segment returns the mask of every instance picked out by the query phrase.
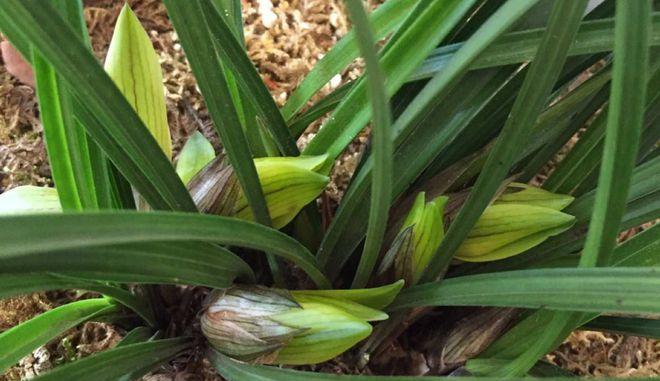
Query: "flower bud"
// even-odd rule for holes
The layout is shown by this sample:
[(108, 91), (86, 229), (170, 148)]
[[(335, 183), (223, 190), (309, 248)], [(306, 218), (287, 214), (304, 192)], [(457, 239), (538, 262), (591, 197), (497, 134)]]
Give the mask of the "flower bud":
[[(461, 260), (469, 262), (480, 262), (497, 260), (507, 258), (521, 253), (539, 244), (548, 238), (569, 229), (575, 222), (574, 216), (555, 210), (563, 203), (555, 200), (541, 201), (553, 207), (537, 206), (540, 201), (533, 201), (529, 204), (506, 202), (498, 201), (487, 207), (465, 240), (457, 251), (455, 258)], [(536, 196), (531, 192), (517, 196), (521, 198), (531, 195)], [(515, 192), (511, 197), (517, 197)], [(521, 199), (520, 202), (528, 202)]]
[(126, 4), (122, 9), (118, 18), (105, 61), (105, 70), (112, 79), (134, 109), (168, 158), (172, 158), (172, 149), (171, 138), (167, 118), (162, 74), (158, 56), (154, 49), (149, 37), (130, 7)]
[[(277, 229), (284, 227), (298, 214), (303, 207), (318, 197), (329, 181), (327, 176), (315, 172), (326, 160), (327, 155), (318, 156), (276, 157), (258, 158), (254, 160), (256, 169), (261, 183), (273, 226)], [(242, 192), (240, 193), (236, 206), (235, 217), (253, 221), (253, 214)]]
[(329, 360), (344, 352), (369, 335), (372, 329), (368, 321), (382, 320), (387, 318), (386, 314), (349, 300), (314, 294), (300, 294), (296, 296), (286, 290), (272, 289), (259, 286), (235, 286), (227, 289), (215, 291), (211, 294), (205, 311), (201, 319), (202, 331), (215, 349), (231, 357), (244, 361), (267, 364), (288, 364), (292, 365), (313, 364)]
[[(279, 157), (256, 158), (254, 162), (263, 191), (273, 226), (278, 229), (283, 227), (291, 221), (300, 211), (304, 206), (318, 197), (328, 183), (328, 177), (314, 171), (327, 159), (325, 155), (319, 156)], [(188, 186), (192, 196), (199, 209), (204, 212), (232, 216), (248, 220), (253, 220), (253, 214), (241, 189), (232, 168), (224, 157), (218, 157), (193, 178)]]
[(214, 159), (193, 177), (188, 184), (188, 188), (192, 198), (200, 212), (207, 214), (212, 214), (228, 216), (233, 216), (235, 210), (236, 202), (241, 191), (237, 178), (225, 155), (219, 155)]
[(574, 198), (573, 196), (553, 193), (540, 188), (533, 187), (526, 184), (518, 183), (511, 183), (502, 195), (493, 203), (494, 205), (511, 204), (521, 204), (537, 206), (548, 208), (560, 211), (573, 202)]
[(394, 258), (395, 274), (397, 279), (404, 279), (408, 285), (413, 285), (418, 282), (444, 237), (444, 206), (449, 198), (441, 196), (427, 203), (424, 192), (420, 192), (403, 224), (400, 232), (395, 241), (402, 242), (397, 251)]
[(184, 145), (178, 157), (176, 165), (176, 171), (183, 183), (187, 185), (194, 176), (216, 157), (214, 148), (210, 142), (198, 131), (195, 131), (189, 138)]
[(61, 212), (61, 206), (56, 188), (31, 186), (19, 186), (0, 194), (0, 214), (14, 214), (37, 213), (52, 213)]

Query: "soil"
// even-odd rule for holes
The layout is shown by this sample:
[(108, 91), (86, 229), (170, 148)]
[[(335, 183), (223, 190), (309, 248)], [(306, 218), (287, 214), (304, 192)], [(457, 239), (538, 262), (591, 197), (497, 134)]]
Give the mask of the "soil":
[[(347, 32), (349, 25), (340, 0), (243, 0), (246, 42), (249, 54), (277, 103), (282, 105), (304, 76), (332, 45)], [(7, 71), (7, 60), (0, 64), (0, 122), (0, 193), (20, 185), (52, 185), (33, 88)], [(129, 2), (148, 32), (160, 57), (163, 70), (169, 121), (176, 154), (189, 135), (198, 130), (211, 140), (218, 152), (221, 148), (177, 37), (167, 18), (165, 9), (159, 0), (135, 0)], [(660, 374), (660, 342), (648, 339), (583, 331), (574, 333), (547, 359), (579, 375), (615, 376), (651, 376)], [(88, 323), (69, 332), (38, 350), (4, 375), (0, 375), (0, 381), (29, 378), (57, 365), (112, 347), (125, 333), (119, 329), (104, 323)], [(71, 293), (40, 293), (0, 301), (0, 332), (69, 300), (90, 296)], [(118, 0), (85, 0), (85, 13), (94, 50), (100, 60), (105, 56), (115, 21), (123, 2)], [(328, 210), (334, 210), (344, 191), (367, 141), (368, 131), (359, 136), (338, 161), (324, 199)], [(175, 363), (143, 379), (152, 381), (179, 380), (220, 380), (208, 363), (194, 355), (186, 365)], [(432, 361), (422, 352), (400, 353), (399, 358), (412, 373), (424, 374)], [(362, 70), (357, 61), (330, 81), (313, 99), (318, 99), (344, 83), (356, 78)], [(323, 366), (321, 370), (337, 373), (352, 373), (357, 371), (343, 362), (341, 358)], [(300, 138), (299, 145), (304, 147), (322, 121), (318, 121)], [(193, 300), (201, 297), (197, 292), (183, 288), (174, 292), (193, 294)]]

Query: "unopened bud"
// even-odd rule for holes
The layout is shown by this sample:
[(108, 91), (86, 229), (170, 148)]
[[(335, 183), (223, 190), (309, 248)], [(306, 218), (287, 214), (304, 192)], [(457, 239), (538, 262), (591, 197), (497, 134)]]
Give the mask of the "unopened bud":
[(130, 7), (126, 3), (120, 12), (105, 60), (105, 70), (134, 109), (161, 148), (169, 160), (172, 156), (172, 146), (166, 110), (162, 73), (158, 56), (149, 37)]
[[(328, 183), (328, 177), (315, 172), (325, 160), (326, 156), (278, 157), (256, 158), (254, 162), (263, 191), (273, 226), (278, 229), (283, 227), (291, 221), (300, 211), (303, 207), (318, 197)], [(213, 161), (192, 179), (188, 186), (192, 196), (199, 209), (204, 212), (232, 216), (248, 220), (253, 220), (253, 214), (242, 191), (231, 166), (225, 158), (221, 157)]]
[(444, 237), (444, 206), (449, 198), (441, 196), (429, 202), (425, 202), (425, 192), (420, 192), (403, 224), (400, 232), (394, 242), (402, 242), (394, 258), (395, 274), (397, 279), (405, 279), (407, 285), (413, 285), (418, 282)]
[(562, 210), (574, 201), (574, 197), (568, 195), (553, 193), (543, 189), (530, 186), (526, 184), (518, 183), (510, 183), (502, 195), (497, 198), (493, 205), (512, 204), (520, 204), (544, 207), (556, 210)]
[(62, 211), (56, 188), (31, 186), (21, 186), (8, 190), (0, 195), (0, 214), (15, 214), (38, 213), (54, 213)]
[(487, 207), (457, 252), (455, 257), (460, 260), (471, 262), (480, 262), (497, 260), (506, 258), (519, 254), (568, 229), (575, 223), (575, 216), (558, 211), (569, 203), (570, 196), (554, 195), (552, 193), (532, 188), (527, 188), (522, 191), (501, 196), (493, 205)]
[(229, 356), (240, 360), (266, 364), (288, 364), (292, 365), (313, 364), (329, 360), (344, 352), (369, 335), (373, 329), (368, 321), (387, 319), (387, 315), (381, 312), (345, 299), (340, 299), (327, 296), (303, 294), (295, 295), (285, 290), (273, 289), (257, 286), (235, 286), (228, 289), (216, 291), (211, 295), (208, 305), (201, 319), (202, 331), (215, 349)]

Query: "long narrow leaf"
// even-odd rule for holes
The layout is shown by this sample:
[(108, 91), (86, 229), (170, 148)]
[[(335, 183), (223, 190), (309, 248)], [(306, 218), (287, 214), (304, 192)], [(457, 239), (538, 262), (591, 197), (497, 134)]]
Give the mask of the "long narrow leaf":
[(366, 13), (361, 3), (349, 0), (346, 4), (354, 26), (360, 50), (365, 60), (366, 66), (368, 87), (373, 116), (372, 143), (372, 152), (375, 162), (373, 173), (369, 221), (365, 247), (351, 288), (363, 288), (367, 283), (371, 276), (379, 254), (388, 219), (389, 205), (392, 195), (392, 140), (390, 134), (391, 115), (385, 88), (385, 78), (379, 65), (374, 38), (370, 29)]
[[(9, 258), (23, 254), (33, 254), (109, 245), (119, 245), (127, 243), (136, 243), (184, 241), (205, 241), (228, 245), (233, 245), (271, 252), (297, 264), (320, 286), (327, 287), (328, 282), (318, 268), (314, 257), (298, 242), (282, 233), (258, 224), (232, 218), (198, 214), (157, 212), (143, 213), (96, 213), (0, 217), (0, 258)], [(31, 237), (42, 237), (38, 241)]]
[[(190, 339), (184, 338), (177, 338), (136, 344), (119, 347), (58, 367), (51, 371), (32, 379), (38, 381), (49, 381), (76, 380), (93, 379), (97, 381), (115, 381), (130, 373), (133, 379), (138, 378), (160, 363), (166, 361), (191, 348), (192, 343)], [(134, 373), (137, 369), (142, 369), (141, 374)]]
[[(32, 44), (69, 86), (75, 97), (78, 104), (73, 107), (77, 117), (92, 136), (151, 206), (157, 209), (186, 210), (190, 211), (195, 210), (195, 206), (168, 159), (163, 154), (155, 141), (134, 111), (82, 41), (55, 11), (49, 3), (36, 0), (8, 0), (0, 9), (0, 30), (12, 41), (18, 41), (17, 46), (24, 47), (27, 42)], [(90, 115), (101, 120), (103, 129), (97, 129), (98, 125), (86, 123)], [(88, 113), (81, 118), (81, 112)]]
[(634, 336), (639, 336), (660, 339), (660, 320), (626, 317), (604, 316), (596, 319), (583, 326), (584, 329), (608, 332)]
[[(636, 1), (617, 1), (615, 32), (615, 61), (603, 157), (594, 207), (584, 248), (579, 265), (584, 268), (607, 265), (611, 263), (611, 254), (615, 246), (619, 226), (625, 209), (632, 171), (636, 160), (645, 102), (646, 72), (648, 63), (648, 39), (650, 28), (650, 2), (643, 0)], [(566, 336), (571, 329), (586, 318), (583, 314), (562, 312), (553, 314), (549, 324), (542, 328), (542, 332), (533, 345), (525, 350), (512, 362), (497, 372), (503, 375), (518, 375), (528, 370), (539, 357), (556, 345)]]
[[(186, 11), (189, 16), (193, 11), (197, 16), (201, 16), (206, 20), (207, 38), (199, 42), (206, 44), (212, 44), (223, 63), (230, 68), (242, 90), (249, 96), (267, 129), (270, 133), (282, 154), (286, 156), (296, 156), (299, 152), (295, 142), (291, 135), (283, 118), (272, 97), (262, 81), (244, 49), (235, 37), (226, 21), (220, 16), (216, 8), (207, 0), (196, 0), (188, 2), (166, 1), (171, 17), (175, 20), (185, 17), (176, 13)], [(175, 22), (178, 31), (185, 25)], [(193, 25), (186, 25), (188, 30)], [(188, 54), (192, 54), (191, 49), (188, 49)]]
[[(268, 366), (253, 365), (236, 361), (228, 357), (213, 350), (208, 350), (207, 356), (213, 365), (220, 374), (229, 381), (280, 381), (284, 380), (293, 381), (417, 381), (421, 380), (436, 381), (444, 381), (457, 379), (456, 377), (410, 376), (378, 376), (325, 373), (304, 371)], [(466, 381), (495, 381), (499, 380), (516, 381), (533, 380), (538, 379), (529, 377), (521, 378), (510, 377), (506, 378), (484, 377), (461, 376), (459, 380)], [(574, 380), (574, 377), (552, 377), (542, 378), (543, 380), (562, 381)], [(602, 380), (613, 381), (617, 379), (611, 378), (603, 377)]]
[(28, 274), (34, 272), (46, 272), (51, 271), (61, 275), (101, 281), (123, 283), (154, 283), (200, 285), (217, 288), (228, 287), (238, 278), (248, 282), (253, 281), (254, 277), (249, 267), (239, 258), (225, 249), (208, 244), (196, 243), (168, 242), (170, 243), (152, 243), (130, 244), (48, 251), (43, 253), (23, 254), (16, 257), (0, 259), (3, 274)]
[[(519, 63), (533, 60), (537, 53), (537, 47), (542, 38), (545, 28), (539, 28), (515, 32), (504, 35), (486, 49), (470, 67), (471, 70)], [(614, 18), (602, 19), (582, 22), (575, 38), (571, 43), (567, 55), (574, 56), (612, 51), (614, 46)], [(411, 75), (410, 80), (415, 80), (431, 77), (446, 67), (454, 54), (460, 49), (463, 43), (457, 43), (436, 48), (416, 71)], [(660, 44), (660, 13), (653, 13), (653, 32), (650, 38), (650, 46), (656, 46)]]
[(529, 70), (512, 110), (487, 160), (477, 181), (464, 205), (450, 227), (422, 279), (428, 281), (436, 278), (444, 271), (454, 254), (494, 195), (508, 172), (518, 150), (525, 144), (535, 120), (547, 102), (547, 98), (560, 73), (566, 57), (567, 50), (577, 30), (586, 1), (558, 0), (553, 7), (547, 29), (539, 46), (537, 55)]
[(656, 313), (660, 312), (660, 300), (653, 296), (660, 292), (660, 273), (658, 268), (587, 268), (569, 269), (559, 268), (557, 269), (523, 270), (461, 277), (444, 280), (441, 284), (433, 282), (404, 290), (391, 306), (391, 310), (428, 306), (488, 306), (529, 308), (592, 312), (601, 312)]
[[(438, 2), (422, 2), (418, 5), (419, 15), (405, 27), (405, 31), (400, 31), (397, 38), (393, 40), (380, 59), (381, 66), (388, 79), (387, 87), (387, 94), (391, 95), (403, 85), (405, 79), (441, 39), (449, 33), (451, 29), (470, 8), (474, 1), (452, 1)], [(330, 168), (335, 159), (365, 125), (371, 116), (371, 112), (366, 95), (366, 83), (362, 81), (354, 87), (302, 153), (312, 155), (328, 153), (326, 169)]]
[[(290, 121), (293, 117), (320, 88), (358, 56), (359, 52), (355, 31), (350, 31), (331, 48), (314, 66), (290, 97), (281, 111), (285, 120)], [(376, 40), (380, 40), (397, 27), (413, 7), (417, 4), (418, 0), (387, 0), (369, 15), (369, 25), (372, 29)]]
[(30, 353), (35, 349), (53, 339), (67, 330), (87, 321), (120, 311), (118, 305), (105, 298), (98, 298), (73, 302), (56, 308), (37, 316), (6, 331), (0, 333), (0, 347), (4, 348), (0, 356), (0, 373)]
[(67, 143), (66, 134), (60, 101), (60, 94), (56, 75), (51, 66), (37, 52), (33, 52), (32, 60), (35, 73), (36, 87), (39, 103), (40, 115), (44, 128), (44, 135), (52, 174), (55, 185), (59, 189), (58, 196), (63, 210), (81, 210), (82, 206), (77, 187)]

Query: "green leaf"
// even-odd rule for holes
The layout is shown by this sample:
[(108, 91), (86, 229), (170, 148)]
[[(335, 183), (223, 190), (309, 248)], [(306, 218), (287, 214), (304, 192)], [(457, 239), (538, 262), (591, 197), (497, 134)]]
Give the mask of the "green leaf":
[(59, 199), (57, 190), (54, 188), (25, 185), (10, 189), (0, 195), (0, 214), (4, 215), (11, 214), (40, 213), (54, 213), (61, 212), (62, 208)]
[[(550, 321), (554, 315), (552, 311), (540, 310), (527, 317), (496, 341), (483, 353), (478, 357), (484, 359), (492, 357), (511, 359), (517, 356), (535, 343), (538, 336), (535, 332), (540, 327), (545, 327)], [(657, 254), (660, 243), (660, 225), (654, 225), (653, 227), (634, 237), (616, 248), (613, 257), (613, 266), (647, 266), (651, 267), (660, 265), (660, 258)], [(568, 326), (567, 331), (577, 328), (581, 325), (598, 316), (598, 314), (591, 314), (583, 320), (575, 322), (575, 326)], [(575, 258), (567, 265), (577, 265), (579, 258)]]
[[(255, 89), (243, 89), (253, 97), (262, 95), (261, 102), (269, 102), (274, 104), (244, 52), (230, 28), (214, 6), (206, 0), (181, 1), (167, 0), (165, 4), (182, 43), (213, 120), (215, 128), (221, 139), (248, 203), (256, 221), (269, 227), (272, 223), (250, 150), (234, 101), (228, 80), (229, 76), (224, 65), (229, 63), (220, 61), (220, 56), (227, 43), (234, 49), (235, 59), (243, 58), (248, 61), (242, 71), (232, 67), (237, 74), (256, 76), (259, 83), (254, 85), (257, 91), (262, 90), (266, 92), (267, 100), (263, 100), (263, 93), (252, 93)], [(268, 261), (275, 278), (279, 277), (278, 266), (274, 258), (268, 255)], [(211, 29), (212, 25), (221, 29), (217, 37)], [(265, 118), (269, 126), (277, 122), (269, 119), (274, 115), (269, 115)], [(275, 112), (281, 121), (281, 116), (275, 106)], [(299, 153), (293, 141), (294, 154)], [(288, 136), (288, 130), (283, 125), (284, 133)], [(260, 110), (273, 111), (265, 106)], [(216, 41), (219, 37), (225, 40)]]
[(228, 250), (215, 246), (202, 243), (160, 242), (127, 244), (109, 246), (109, 245), (46, 251), (19, 255), (7, 258), (1, 258), (2, 272), (16, 274), (28, 274), (34, 272), (55, 272), (62, 275), (100, 281), (124, 283), (140, 283), (191, 284), (212, 287), (228, 287), (239, 277), (249, 282), (253, 281), (254, 277), (248, 265)]
[[(472, 121), (483, 112), (489, 112), (488, 106), (491, 101), (497, 100), (497, 95), (511, 83), (510, 69), (496, 72), (480, 72), (472, 74), (459, 86), (450, 91), (441, 107), (424, 111), (429, 113), (423, 121), (411, 127), (410, 139), (394, 140), (397, 147), (394, 159), (394, 196), (399, 197), (442, 149), (447, 148)], [(363, 238), (366, 229), (367, 211), (364, 206), (368, 200), (368, 193), (371, 179), (370, 168), (374, 163), (369, 158), (354, 176), (351, 185), (346, 193), (317, 253), (319, 260), (331, 278), (336, 276)], [(445, 128), (437, 130), (438, 123), (443, 124)]]
[[(290, 121), (296, 114), (309, 100), (312, 96), (357, 57), (359, 53), (358, 45), (355, 31), (351, 30), (344, 36), (319, 60), (292, 94), (281, 111), (285, 120)], [(369, 25), (372, 30), (376, 41), (384, 38), (396, 28), (418, 2), (417, 0), (387, 0), (369, 15)], [(293, 134), (298, 135), (295, 128)]]
[[(137, 243), (185, 241), (205, 241), (228, 245), (232, 245), (267, 251), (293, 261), (309, 274), (312, 279), (320, 286), (325, 287), (329, 285), (323, 274), (319, 271), (314, 257), (298, 242), (278, 231), (264, 226), (232, 218), (188, 213), (152, 212), (148, 213), (123, 212), (119, 213), (88, 213), (0, 217), (0, 257), (7, 259), (24, 254), (33, 254), (109, 245)], [(36, 236), (43, 238), (37, 240), (31, 239)]]
[(533, 61), (507, 120), (476, 182), (463, 206), (450, 226), (444, 239), (422, 279), (428, 281), (434, 279), (444, 272), (451, 259), (497, 191), (509, 171), (518, 151), (526, 142), (536, 119), (546, 104), (551, 90), (558, 78), (565, 61), (568, 47), (573, 39), (587, 1), (560, 0), (554, 3), (546, 31), (538, 48), (537, 58)]
[[(146, 373), (153, 367), (178, 355), (192, 347), (192, 340), (185, 338), (170, 339), (129, 345), (116, 348), (87, 357), (59, 367), (32, 379), (38, 381), (84, 380), (93, 375), (93, 379), (97, 381), (115, 381), (127, 374), (131, 374), (132, 379), (138, 378)], [(142, 370), (139, 374), (134, 371), (138, 369)]]
[(154, 49), (150, 39), (128, 4), (125, 4), (118, 17), (105, 61), (105, 70), (112, 79), (151, 133), (168, 159), (172, 158), (172, 145), (166, 110), (163, 81), (159, 58)]
[(192, 134), (183, 147), (178, 157), (178, 160), (176, 164), (176, 171), (184, 184), (188, 184), (191, 179), (205, 166), (215, 158), (215, 152), (213, 147), (211, 144), (200, 132), (197, 131)]
[[(206, 355), (218, 372), (223, 377), (229, 381), (279, 381), (283, 380), (294, 381), (418, 381), (421, 379), (425, 381), (444, 381), (454, 379), (454, 377), (387, 376), (357, 375), (314, 372), (280, 368), (271, 366), (253, 365), (234, 360), (214, 350), (208, 350)], [(460, 376), (460, 380), (465, 381), (485, 381), (508, 380), (515, 381), (534, 380), (534, 378), (505, 378)], [(573, 377), (552, 377), (547, 380), (566, 381), (574, 379)], [(601, 379), (608, 380), (606, 377)]]
[(660, 320), (649, 319), (629, 317), (601, 316), (591, 321), (582, 327), (583, 329), (601, 331), (633, 336), (639, 336), (660, 339)]
[[(457, 87), (456, 83), (466, 71), (468, 66), (493, 39), (507, 30), (533, 2), (508, 2), (498, 13), (498, 18), (480, 28), (455, 58), (448, 70), (439, 72), (414, 99), (395, 123), (393, 127), (397, 149), (394, 162), (397, 175), (394, 186), (395, 197), (401, 194), (438, 153), (444, 147), (450, 144), (465, 127), (496, 94), (511, 80), (509, 71), (475, 73), (466, 84)], [(362, 227), (348, 229), (349, 221), (355, 224), (363, 219), (352, 215), (358, 208), (363, 209), (368, 172), (374, 163), (370, 158), (353, 179), (352, 184), (344, 198), (319, 251), (319, 259), (323, 264), (332, 263), (331, 277), (341, 267), (362, 238), (363, 232)], [(425, 137), (418, 130), (413, 134), (414, 129), (424, 122), (430, 127)], [(447, 127), (437, 131), (437, 120), (444, 120)], [(405, 163), (401, 168), (397, 167), (397, 163)], [(339, 229), (347, 229), (345, 233)]]
[[(509, 33), (501, 37), (487, 48), (470, 67), (471, 70), (521, 63), (534, 60), (537, 52), (537, 48), (542, 38), (545, 28), (538, 28)], [(580, 24), (578, 32), (569, 47), (567, 56), (577, 56), (612, 51), (614, 46), (614, 18), (608, 18), (596, 20), (584, 21)], [(436, 48), (416, 71), (410, 76), (409, 80), (417, 80), (431, 77), (446, 67), (454, 54), (462, 47), (463, 43), (457, 43)], [(660, 13), (655, 12), (653, 16), (653, 31), (650, 37), (651, 46), (660, 45)]]
[(384, 234), (387, 227), (390, 201), (392, 197), (392, 140), (390, 131), (391, 115), (385, 85), (385, 78), (379, 64), (373, 34), (369, 26), (367, 15), (361, 3), (349, 0), (346, 4), (353, 23), (359, 47), (366, 64), (366, 78), (373, 117), (371, 141), (371, 151), (375, 161), (372, 180), (370, 212), (365, 245), (351, 288), (361, 288), (367, 284), (371, 276), (380, 252)]
[(349, 82), (340, 87), (320, 100), (289, 122), (289, 127), (294, 137), (299, 138), (311, 123), (335, 108), (352, 88), (355, 82)]
[(393, 283), (381, 287), (361, 289), (339, 290), (293, 290), (291, 292), (294, 297), (299, 295), (310, 296), (323, 296), (331, 298), (347, 300), (379, 310), (385, 309), (396, 297), (404, 285), (404, 281), (400, 280)]
[[(195, 12), (197, 16), (202, 16), (206, 23), (206, 33), (208, 37), (201, 42), (213, 45), (218, 56), (235, 77), (241, 89), (251, 101), (259, 116), (283, 155), (288, 156), (295, 156), (299, 154), (298, 149), (278, 108), (249, 58), (245, 50), (236, 39), (230, 27), (217, 10), (208, 0), (196, 0), (197, 6), (176, 5), (174, 1), (166, 2), (171, 15), (175, 20), (181, 8), (190, 8), (191, 13), (194, 7), (199, 7)], [(177, 30), (184, 26), (179, 23)], [(195, 24), (199, 24), (198, 19)], [(191, 54), (189, 49), (187, 54)]]
[(8, 0), (0, 10), (0, 30), (12, 41), (18, 41), (17, 47), (24, 46), (28, 41), (48, 61), (67, 84), (75, 99), (73, 108), (76, 117), (119, 169), (153, 208), (194, 211), (195, 207), (186, 190), (169, 162), (143, 123), (83, 42), (55, 11), (49, 3), (37, 0)]
[[(70, 92), (65, 84), (38, 52), (32, 51), (32, 64), (37, 82), (37, 93), (39, 101), (41, 118), (43, 124), (46, 147), (49, 154), (49, 160), (55, 184), (62, 190), (61, 194), (63, 207), (70, 210), (89, 209), (96, 209), (98, 205), (90, 158), (90, 150), (99, 149), (92, 143), (88, 143), (84, 129), (74, 118)], [(78, 1), (65, 1), (55, 0), (53, 4), (65, 20), (88, 42), (87, 30), (82, 11), (82, 3)]]
[[(388, 97), (402, 86), (406, 78), (414, 69), (442, 39), (470, 8), (474, 1), (450, 1), (439, 2), (420, 2), (415, 11), (416, 18), (410, 22), (406, 21), (405, 30), (397, 33), (398, 38), (394, 38), (380, 59), (380, 64), (388, 80), (386, 88)], [(311, 155), (325, 153), (329, 155), (326, 165), (326, 170), (330, 167), (336, 158), (365, 125), (371, 117), (371, 110), (368, 103), (365, 83), (362, 79), (351, 91), (305, 149), (303, 153)]]
[(46, 273), (27, 272), (18, 274), (0, 274), (1, 287), (0, 288), (0, 298), (5, 298), (34, 292), (44, 290), (69, 289), (84, 289), (92, 291), (97, 291), (107, 286), (102, 283), (79, 278), (61, 276), (53, 273)]
[(44, 129), (44, 135), (52, 174), (55, 185), (61, 189), (60, 202), (63, 209), (68, 210), (81, 210), (82, 208), (70, 155), (62, 107), (60, 103), (60, 92), (56, 75), (51, 66), (42, 58), (38, 52), (33, 52), (32, 60), (33, 64), (40, 115)]
[[(636, 159), (644, 112), (646, 80), (646, 72), (648, 65), (648, 39), (651, 23), (651, 4), (647, 1), (617, 1), (615, 32), (615, 42), (612, 87), (610, 98), (603, 156), (594, 206), (585, 244), (579, 263), (579, 267), (608, 266), (611, 262), (611, 255), (615, 246), (619, 227), (625, 210), (631, 178)], [(571, 328), (585, 319), (585, 314), (565, 313), (555, 313), (547, 326), (543, 327), (538, 340), (498, 374), (518, 375), (528, 370), (539, 357), (563, 340)]]
[(128, 345), (135, 344), (147, 341), (155, 336), (153, 329), (148, 327), (138, 327), (133, 329), (126, 333), (126, 334), (116, 346), (119, 347)]
[(33, 350), (58, 336), (64, 332), (84, 322), (112, 314), (120, 310), (119, 306), (107, 298), (99, 298), (76, 301), (53, 309), (0, 333), (0, 347), (5, 348), (0, 355), (0, 372), (4, 371), (24, 357), (30, 354)]
[(389, 308), (393, 311), (402, 309), (429, 306), (484, 306), (513, 307), (587, 312), (656, 313), (660, 312), (660, 301), (652, 296), (660, 292), (660, 268), (557, 268), (510, 271), (445, 279), (442, 283), (432, 282), (404, 290)]
[(648, 60), (648, 37), (651, 30), (650, 5), (649, 1), (640, 0), (628, 2), (617, 0), (615, 34), (615, 59), (613, 70), (612, 88), (609, 105), (605, 143), (594, 208), (580, 264), (587, 267), (608, 265), (612, 250), (615, 248), (618, 228), (625, 210), (630, 181), (636, 160), (644, 113)]

